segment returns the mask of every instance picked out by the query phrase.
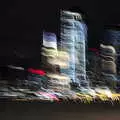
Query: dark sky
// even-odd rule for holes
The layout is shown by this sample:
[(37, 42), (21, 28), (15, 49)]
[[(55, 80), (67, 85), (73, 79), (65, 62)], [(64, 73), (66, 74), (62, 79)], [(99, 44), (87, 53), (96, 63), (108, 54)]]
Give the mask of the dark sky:
[(36, 58), (41, 55), (40, 54), (40, 41), (42, 40), (41, 35), (42, 30), (45, 29), (46, 31), (55, 32), (57, 33), (58, 27), (59, 29), (58, 22), (59, 20), (58, 11), (60, 8), (67, 9), (71, 8), (78, 12), (82, 11), (85, 15), (85, 20), (88, 26), (88, 33), (89, 45), (90, 47), (94, 47), (98, 46), (98, 42), (101, 38), (102, 40), (103, 30), (104, 24), (119, 23), (120, 19), (119, 14), (120, 14), (120, 10), (119, 5), (115, 0), (113, 1), (104, 0), (103, 2), (100, 0), (72, 0), (60, 1), (56, 0), (56, 3), (55, 1), (51, 1), (31, 0), (19, 0), (15, 1), (11, 0), (4, 0), (0, 2), (0, 14), (1, 18), (0, 27), (1, 31), (0, 34), (0, 51), (1, 61), (4, 57), (6, 58), (5, 62), (7, 63), (9, 61), (14, 59), (15, 60), (14, 58), (19, 59), (27, 59)]

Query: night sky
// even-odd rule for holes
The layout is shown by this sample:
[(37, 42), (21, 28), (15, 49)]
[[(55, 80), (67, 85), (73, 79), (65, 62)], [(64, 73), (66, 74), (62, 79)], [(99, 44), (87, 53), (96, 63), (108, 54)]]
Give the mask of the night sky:
[[(103, 29), (105, 24), (119, 24), (120, 18), (120, 10), (119, 5), (115, 0), (111, 2), (107, 0), (102, 1), (94, 0), (86, 0), (58, 1), (56, 0), (56, 2), (52, 1), (48, 1), (34, 0), (35, 1), (27, 0), (19, 0), (15, 1), (11, 0), (7, 1), (8, 0), (2, 0), (4, 1), (0, 1), (0, 14), (1, 18), (0, 27), (0, 65), (9, 64), (19, 64), (23, 65), (26, 64), (36, 66), (39, 64), (40, 58), (40, 48), (42, 37), (42, 30), (45, 30), (51, 32), (55, 32), (58, 36), (59, 34), (59, 9), (70, 9), (77, 12), (81, 12), (84, 13), (84, 18), (88, 27), (88, 39), (89, 47), (98, 47), (99, 43), (99, 40), (102, 40), (103, 34)], [(59, 35), (58, 37), (58, 42), (59, 40)]]

